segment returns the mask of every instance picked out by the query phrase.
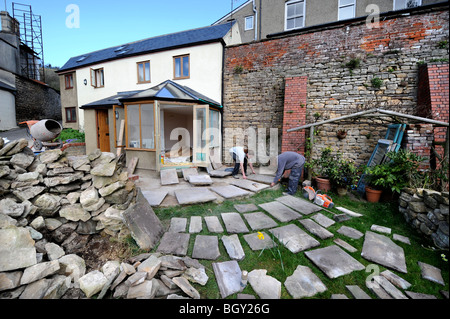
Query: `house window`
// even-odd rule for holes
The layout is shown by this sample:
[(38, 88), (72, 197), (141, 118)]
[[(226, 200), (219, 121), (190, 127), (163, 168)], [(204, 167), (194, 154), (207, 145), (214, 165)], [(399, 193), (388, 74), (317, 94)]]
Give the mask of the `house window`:
[(421, 5), (423, 1), (419, 0), (394, 0), (394, 10), (399, 10), (416, 7)]
[(99, 88), (104, 87), (104, 69), (102, 68), (98, 69), (91, 69), (91, 86), (93, 86), (95, 88)]
[(245, 31), (252, 30), (254, 29), (254, 16), (249, 16), (245, 18)]
[(77, 114), (76, 109), (75, 107), (71, 107), (69, 108), (65, 108), (66, 122), (67, 123), (76, 123), (77, 121)]
[(190, 56), (188, 55), (182, 55), (184, 56), (180, 56), (174, 57), (174, 79), (186, 79), (190, 77)]
[(355, 14), (356, 0), (339, 0), (338, 20), (342, 20), (354, 18)]
[(145, 83), (149, 83), (151, 82), (150, 77), (150, 61), (143, 61), (145, 62), (141, 62), (137, 63), (138, 80), (138, 84)]
[(291, 0), (286, 3), (286, 20), (285, 29), (288, 30), (300, 28), (304, 27), (305, 9), (305, 0), (300, 1), (296, 0)]
[(134, 105), (126, 105), (126, 122), (127, 148), (132, 149), (151, 150), (155, 150), (155, 145), (154, 136), (155, 138), (154, 104), (138, 104)]
[(73, 89), (73, 74), (66, 74), (65, 77), (65, 89)]

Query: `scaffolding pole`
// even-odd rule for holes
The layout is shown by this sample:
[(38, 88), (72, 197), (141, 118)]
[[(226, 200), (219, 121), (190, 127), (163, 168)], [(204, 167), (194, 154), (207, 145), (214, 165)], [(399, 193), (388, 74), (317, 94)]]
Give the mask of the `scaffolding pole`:
[(33, 15), (32, 6), (13, 2), (12, 5), (13, 17), (19, 22), (20, 26), (19, 28), (21, 41), (26, 47), (21, 58), (21, 66), (22, 74), (28, 78), (43, 81), (45, 81), (45, 75), (44, 68), (45, 64), (44, 59), (44, 49), (42, 33), (42, 20), (40, 15)]

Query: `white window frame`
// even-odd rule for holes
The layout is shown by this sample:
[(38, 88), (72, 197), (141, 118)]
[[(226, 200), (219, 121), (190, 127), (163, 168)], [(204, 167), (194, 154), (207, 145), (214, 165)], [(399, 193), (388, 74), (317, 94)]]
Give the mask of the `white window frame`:
[[(245, 17), (245, 26), (244, 30), (246, 31), (253, 30), (254, 28), (254, 22), (255, 20), (253, 15), (251, 16), (249, 16)], [(251, 18), (251, 28), (248, 28), (247, 25), (247, 21), (250, 20)]]
[(343, 0), (339, 0), (338, 9), (338, 21), (342, 20), (341, 19), (341, 13), (341, 9), (344, 8), (352, 6), (353, 8), (353, 16), (350, 18), (342, 19), (343, 20), (354, 18), (356, 14), (356, 0), (353, 0), (353, 3), (348, 4), (344, 5), (341, 4), (341, 1)]
[[(285, 31), (299, 29), (304, 27), (305, 26), (306, 8), (306, 0), (291, 0), (285, 3)], [(288, 6), (299, 2), (303, 2), (303, 21), (302, 26), (294, 28), (288, 29), (287, 24), (288, 26)], [(294, 17), (289, 17), (292, 18)]]
[[(397, 0), (394, 0), (393, 3), (393, 10), (395, 11), (400, 10), (407, 9), (406, 4), (408, 0), (405, 0), (405, 6), (401, 8), (396, 8), (397, 4), (401, 1)], [(414, 0), (417, 1), (417, 6), (421, 6), (422, 4), (422, 0)]]

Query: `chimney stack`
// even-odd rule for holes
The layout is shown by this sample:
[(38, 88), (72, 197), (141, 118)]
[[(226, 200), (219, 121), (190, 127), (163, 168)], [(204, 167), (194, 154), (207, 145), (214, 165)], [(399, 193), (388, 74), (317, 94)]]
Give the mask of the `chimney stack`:
[(7, 33), (11, 33), (16, 35), (20, 37), (20, 32), (19, 23), (15, 18), (11, 17), (7, 11), (2, 11), (0, 12), (1, 22), (1, 31)]

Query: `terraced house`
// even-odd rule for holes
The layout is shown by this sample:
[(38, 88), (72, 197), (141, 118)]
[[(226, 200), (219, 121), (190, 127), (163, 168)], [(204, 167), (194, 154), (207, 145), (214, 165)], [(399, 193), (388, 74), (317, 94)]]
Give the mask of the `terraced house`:
[[(207, 151), (202, 134), (205, 128), (214, 128), (218, 136), (212, 136), (212, 151), (221, 152), (222, 77), (223, 73), (224, 49), (226, 45), (240, 43), (240, 34), (235, 22), (186, 31), (151, 38), (73, 57), (59, 70), (64, 127), (84, 130), (87, 136), (86, 147), (88, 153), (96, 149), (114, 152), (118, 149), (126, 150), (127, 157), (139, 157), (138, 168), (159, 170), (163, 165), (192, 165), (194, 159), (198, 166), (206, 165)], [(176, 151), (170, 152), (175, 147)]]

